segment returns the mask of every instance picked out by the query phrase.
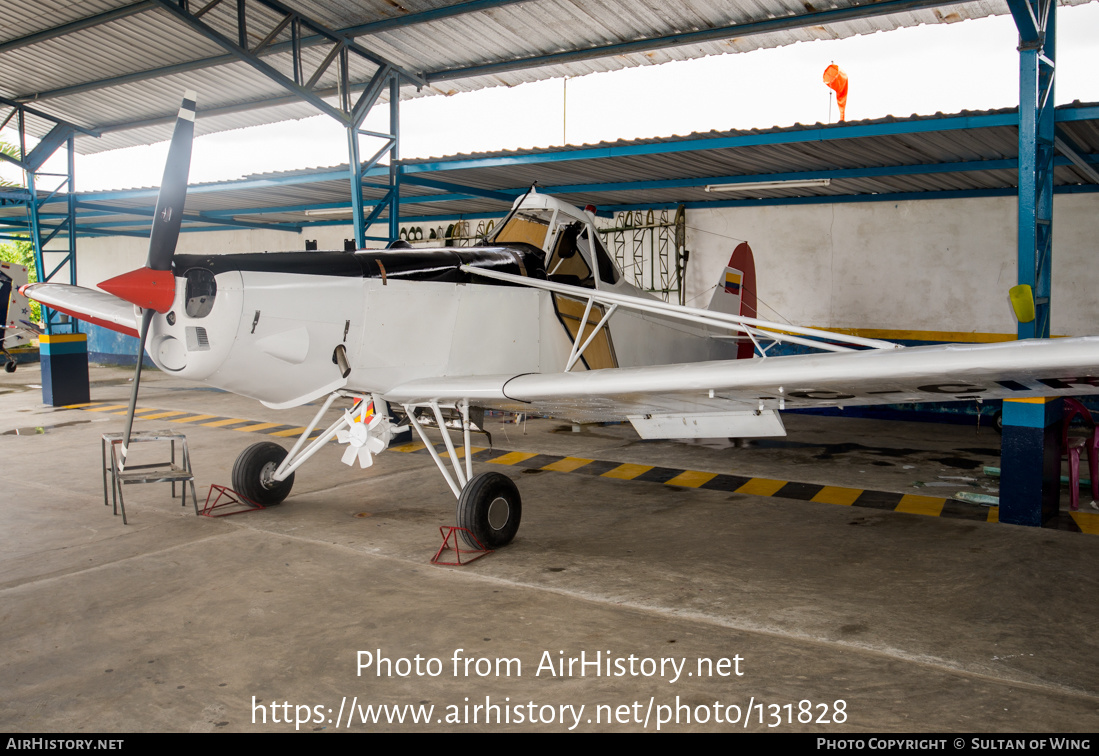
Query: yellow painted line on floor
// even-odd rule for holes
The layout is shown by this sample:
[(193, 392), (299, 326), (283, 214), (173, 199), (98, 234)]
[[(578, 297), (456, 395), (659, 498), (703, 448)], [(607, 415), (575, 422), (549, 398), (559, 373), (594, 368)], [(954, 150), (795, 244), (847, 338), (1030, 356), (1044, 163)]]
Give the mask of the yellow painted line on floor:
[[(136, 408), (135, 411), (135, 416), (139, 416), (145, 413), (155, 412), (158, 410), (155, 408)], [(127, 408), (126, 411), (112, 413), (112, 414), (124, 416), (128, 414), (128, 409), (128, 405), (119, 405), (120, 407)]]
[(617, 479), (630, 480), (652, 469), (652, 466), (633, 464), (622, 464), (615, 468), (604, 473), (601, 477), (605, 477)]
[(86, 411), (97, 412), (101, 412), (114, 410), (126, 408), (129, 405), (121, 404), (119, 405), (109, 405), (101, 407), (97, 407), (84, 410)]
[(70, 409), (81, 409), (93, 406), (101, 402), (89, 402), (85, 403), (66, 405), (65, 408)]
[(1069, 513), (1080, 528), (1082, 532), (1090, 534), (1099, 534), (1099, 513), (1094, 513), (1078, 511)]
[(187, 417), (173, 419), (171, 422), (182, 423), (190, 423), (202, 420), (205, 420), (219, 416), (214, 415), (204, 414), (202, 415), (198, 415)]
[(141, 416), (145, 419), (158, 419), (188, 414), (186, 412), (180, 411), (166, 411), (155, 414)]
[(572, 472), (592, 462), (594, 460), (572, 457), (565, 457), (557, 461), (545, 466), (541, 469), (546, 470), (562, 472)]
[(298, 427), (276, 432), (268, 435), (283, 437), (300, 436), (305, 429), (304, 427)]
[(989, 511), (987, 519), (987, 522), (994, 523), (998, 523), (999, 521), (998, 514), (999, 516), (999, 509), (998, 505), (993, 507), (989, 507)]
[(207, 423), (202, 423), (203, 426), (208, 427), (219, 427), (232, 424), (246, 422), (249, 420), (237, 418), (228, 418), (225, 419)]
[[(456, 448), (455, 452), (458, 459), (464, 459), (464, 448)], [(471, 454), (475, 454), (487, 448), (488, 447), (471, 447)], [(449, 452), (443, 452), (440, 456), (443, 458), (449, 458), (450, 455)]]
[(516, 452), (511, 452), (496, 459), (490, 460), (490, 463), (505, 465), (512, 465), (524, 461), (533, 457), (538, 456), (536, 453)]
[(711, 480), (718, 475), (714, 473), (687, 470), (664, 483), (667, 485), (698, 488)]
[(235, 430), (243, 432), (255, 432), (283, 425), (283, 423), (267, 422), (269, 423), (262, 423), (235, 429)]
[(762, 496), (772, 496), (781, 488), (786, 485), (787, 481), (759, 478), (753, 478), (736, 490), (736, 493), (748, 494)]
[[(390, 450), (405, 453), (415, 452), (426, 448), (426, 444), (419, 442), (410, 442), (390, 448)], [(276, 436), (280, 434), (272, 434)]]
[(863, 489), (856, 489), (844, 487), (830, 486), (824, 486), (811, 500), (812, 502), (833, 504), (838, 505), (851, 506), (858, 497), (863, 493)]
[(934, 516), (940, 516), (946, 500), (943, 498), (923, 496), (908, 494), (903, 496), (901, 500), (894, 511), (915, 514)]

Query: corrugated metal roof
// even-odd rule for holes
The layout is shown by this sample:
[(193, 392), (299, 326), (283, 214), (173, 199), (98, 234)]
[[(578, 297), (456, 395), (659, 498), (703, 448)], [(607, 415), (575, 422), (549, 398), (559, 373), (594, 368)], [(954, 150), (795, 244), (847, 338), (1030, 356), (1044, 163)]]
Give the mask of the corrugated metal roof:
[[(591, 204), (610, 210), (621, 206), (716, 202), (741, 199), (834, 198), (839, 201), (872, 199), (876, 195), (942, 196), (942, 192), (1012, 193), (1016, 185), (1018, 139), (1016, 110), (1007, 109), (899, 119), (889, 118), (824, 125), (704, 133), (678, 137), (609, 142), (562, 149), (537, 149), (458, 155), (437, 159), (403, 161), (407, 174), (467, 187), (463, 192), (402, 183), (402, 219), (506, 212), (509, 202), (535, 180), (543, 190), (579, 206)], [(348, 168), (347, 165), (252, 175), (241, 180), (193, 185), (189, 191), (185, 212), (255, 223), (307, 224), (335, 219), (306, 214), (308, 208), (349, 207)], [(1099, 104), (1075, 104), (1057, 108), (1059, 133), (1094, 162), (1099, 152)], [(831, 178), (830, 186), (762, 189), (728, 194), (706, 193), (706, 183), (808, 176)], [(80, 193), (76, 199), (123, 209), (153, 210), (157, 189)], [(1056, 186), (1095, 191), (1099, 187), (1061, 155), (1053, 176)], [(83, 227), (109, 220), (112, 229), (137, 230), (145, 228), (147, 215), (95, 215), (91, 209), (81, 209)], [(22, 207), (0, 207), (0, 220), (24, 218)], [(366, 201), (383, 197), (384, 188), (365, 186)], [(505, 193), (505, 198), (478, 197), (477, 190)], [(45, 212), (64, 212), (62, 202), (47, 203)], [(385, 184), (384, 175), (372, 180)]]
[[(756, 49), (815, 39), (832, 39), (921, 24), (947, 23), (1009, 12), (1005, 0), (985, 0), (947, 5), (941, 0), (881, 0), (877, 3), (837, 0), (815, 4), (801, 0), (501, 0), (495, 2), (455, 3), (444, 0), (284, 0), (286, 5), (328, 27), (348, 31), (358, 44), (426, 78), (429, 84), (419, 94), (412, 86), (402, 88), (402, 97), (455, 92)], [(104, 133), (100, 138), (79, 137), (78, 150), (94, 152), (166, 139), (181, 90), (189, 88), (200, 92), (199, 134), (307, 116), (318, 112), (214, 42), (186, 26), (155, 0), (35, 0), (0, 0), (0, 96), (26, 102), (49, 114)], [(247, 4), (251, 44), (265, 37), (278, 17), (254, 1)], [(202, 17), (215, 28), (235, 39), (235, 3), (222, 2)], [(905, 10), (888, 15), (819, 23), (849, 11), (874, 6)], [(364, 84), (376, 69), (375, 65), (352, 55), (352, 84)], [(335, 66), (319, 79), (317, 86), (334, 104)], [(288, 52), (264, 55), (263, 61), (288, 74)], [(326, 50), (317, 46), (304, 51), (308, 65), (318, 65)], [(766, 24), (788, 17), (810, 26), (774, 29)], [(432, 15), (462, 6), (479, 10), (437, 18)], [(42, 135), (50, 125), (31, 118), (30, 133)], [(162, 70), (154, 79), (133, 80), (131, 75)], [(68, 24), (78, 25), (57, 37), (50, 34)], [(112, 82), (87, 90), (79, 88), (111, 78)], [(1062, 0), (1061, 5), (1082, 4), (1090, 0)], [(93, 25), (79, 22), (108, 13)], [(288, 40), (289, 31), (284, 29), (275, 42)]]

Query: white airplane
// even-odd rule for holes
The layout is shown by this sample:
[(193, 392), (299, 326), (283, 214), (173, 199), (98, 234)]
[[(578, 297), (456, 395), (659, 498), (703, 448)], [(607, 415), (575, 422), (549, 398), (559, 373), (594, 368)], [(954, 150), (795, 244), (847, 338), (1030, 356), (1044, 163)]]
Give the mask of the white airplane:
[(21, 289), (28, 281), (28, 271), (26, 267), (18, 263), (0, 262), (0, 353), (6, 360), (4, 368), (7, 373), (15, 372), (17, 365), (15, 357), (8, 350), (27, 343), (32, 339), (42, 333), (31, 320), (29, 304)]
[[(347, 445), (342, 461), (367, 467), (397, 432), (411, 427), (420, 436), (457, 499), (457, 521), (482, 544), (494, 549), (511, 541), (520, 525), (522, 500), (512, 480), (498, 472), (473, 473), (470, 439), (487, 409), (542, 413), (576, 422), (628, 420), (643, 438), (749, 437), (785, 434), (778, 411), (789, 408), (1042, 396), (1094, 392), (1099, 384), (1099, 337), (905, 348), (892, 343), (760, 320), (741, 314), (741, 267), (727, 266), (707, 310), (663, 303), (626, 282), (599, 240), (592, 214), (533, 191), (516, 201), (507, 218), (477, 247), (251, 254), (175, 255), (193, 132), (194, 93), (188, 93), (181, 108), (154, 220), (147, 266), (101, 283), (103, 291), (57, 284), (33, 284), (24, 289), (35, 300), (83, 320), (135, 335), (161, 370), (256, 399), (277, 410), (325, 398), (314, 419), (289, 451), (270, 441), (243, 450), (232, 469), (233, 488), (267, 506), (289, 495), (297, 469), (333, 438)], [(308, 440), (324, 415), (341, 398), (355, 403), (313, 441)], [(771, 346), (783, 342), (814, 348), (816, 353), (768, 357)], [(441, 431), (449, 460), (438, 453), (424, 431), (429, 423)], [(140, 376), (139, 359), (127, 423), (128, 442)], [(462, 450), (456, 449), (450, 429), (460, 430)]]

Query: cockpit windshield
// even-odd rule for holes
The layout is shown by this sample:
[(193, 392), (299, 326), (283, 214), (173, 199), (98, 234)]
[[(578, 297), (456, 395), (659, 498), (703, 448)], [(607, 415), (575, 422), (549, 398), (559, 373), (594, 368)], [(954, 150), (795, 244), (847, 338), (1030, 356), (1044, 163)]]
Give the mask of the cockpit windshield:
[(530, 244), (540, 249), (544, 247), (552, 216), (552, 212), (544, 209), (526, 209), (516, 212), (494, 235), (492, 242), (497, 244), (510, 243), (525, 243)]

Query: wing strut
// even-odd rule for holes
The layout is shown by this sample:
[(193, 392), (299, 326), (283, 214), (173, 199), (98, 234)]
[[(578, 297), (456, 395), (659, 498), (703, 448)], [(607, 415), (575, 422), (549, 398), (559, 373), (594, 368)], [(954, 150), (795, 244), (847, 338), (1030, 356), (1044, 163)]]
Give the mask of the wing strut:
[[(579, 300), (587, 300), (589, 312), (592, 303), (611, 305), (610, 309), (593, 334), (606, 324), (617, 307), (664, 316), (705, 326), (748, 334), (765, 357), (765, 349), (759, 346), (759, 339), (797, 344), (831, 352), (850, 352), (862, 348), (885, 350), (904, 349), (901, 345), (886, 341), (785, 324), (678, 305), (611, 292), (590, 289), (516, 275), (463, 264), (460, 269), (470, 274), (527, 287), (547, 290)], [(589, 345), (590, 339), (579, 348), (580, 354)]]

